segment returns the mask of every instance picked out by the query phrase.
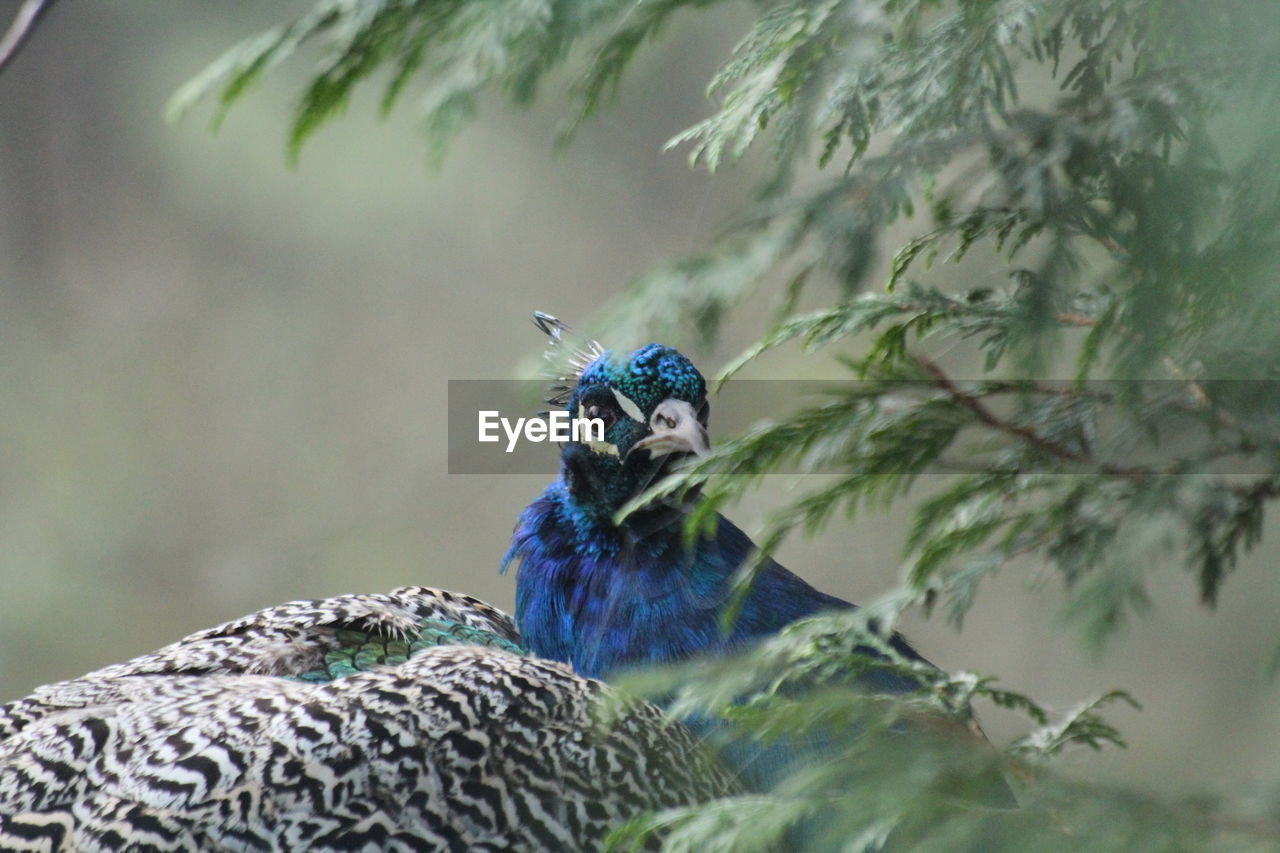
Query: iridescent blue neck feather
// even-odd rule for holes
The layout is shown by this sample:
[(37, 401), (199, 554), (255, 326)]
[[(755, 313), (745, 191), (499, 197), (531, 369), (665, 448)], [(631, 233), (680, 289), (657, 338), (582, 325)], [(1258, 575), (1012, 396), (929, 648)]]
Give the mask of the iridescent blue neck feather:
[(516, 618), (523, 640), (536, 655), (569, 662), (580, 674), (601, 679), (631, 666), (678, 661), (742, 648), (751, 639), (774, 633), (788, 623), (820, 611), (850, 606), (846, 602), (818, 591), (773, 561), (768, 561), (731, 632), (726, 636), (719, 623), (732, 575), (753, 551), (753, 543), (740, 529), (721, 516), (715, 535), (686, 548), (678, 519), (640, 535), (631, 525), (616, 526), (577, 505), (562, 480), (558, 480), (522, 513), (503, 566), (518, 559)]

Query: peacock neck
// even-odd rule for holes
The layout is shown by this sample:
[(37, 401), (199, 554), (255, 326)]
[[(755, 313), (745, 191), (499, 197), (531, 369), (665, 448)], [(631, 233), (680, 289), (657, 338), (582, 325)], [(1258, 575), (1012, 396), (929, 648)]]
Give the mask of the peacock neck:
[(562, 481), (556, 481), (522, 514), (503, 565), (517, 560), (516, 618), (523, 640), (535, 654), (571, 663), (580, 674), (601, 678), (628, 667), (674, 661), (720, 648), (724, 642), (717, 615), (728, 591), (727, 578), (739, 561), (716, 559), (718, 552), (706, 538), (687, 546), (679, 519), (640, 519), (649, 523), (616, 525), (577, 505)]

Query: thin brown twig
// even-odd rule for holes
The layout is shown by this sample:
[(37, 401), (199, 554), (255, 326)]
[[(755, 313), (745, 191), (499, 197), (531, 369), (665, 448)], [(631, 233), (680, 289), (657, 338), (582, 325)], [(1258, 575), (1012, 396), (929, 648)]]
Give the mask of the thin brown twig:
[[(985, 425), (1021, 440), (1051, 455), (1072, 463), (1094, 465), (1101, 473), (1137, 480), (1180, 473), (1184, 464), (1180, 461), (1162, 470), (1124, 466), (1104, 462), (1047, 437), (1028, 427), (1002, 418), (985, 405), (979, 396), (966, 392), (934, 362), (919, 353), (912, 353), (912, 358), (929, 374), (935, 385), (968, 409)], [(1247, 486), (1234, 487), (1234, 491), (1246, 500), (1265, 500), (1280, 498), (1280, 479), (1268, 477)], [(1256, 452), (1261, 445), (1236, 424), (1243, 439), (1239, 445), (1211, 450), (1201, 458), (1205, 461), (1234, 454)], [(998, 393), (1017, 389), (1020, 383), (1004, 383), (996, 382), (988, 389)], [(1064, 393), (1039, 382), (1032, 386), (1039, 393)], [(1105, 395), (1099, 395), (1103, 401), (1107, 399)]]
[(1001, 418), (993, 412), (976, 397), (964, 391), (933, 361), (919, 354), (914, 354), (914, 359), (930, 376), (936, 385), (975, 414), (980, 421), (991, 427), (1021, 439), (1052, 455), (1074, 462), (1088, 462), (1087, 457), (1058, 442), (1041, 435), (1028, 427), (1012, 423)]
[(8, 28), (0, 39), (0, 74), (4, 71), (27, 42), (42, 18), (52, 7), (57, 0), (25, 0), (18, 10)]
[(1061, 443), (1049, 438), (1026, 426), (1010, 422), (997, 415), (977, 397), (964, 391), (934, 362), (920, 354), (913, 352), (913, 358), (930, 376), (935, 384), (959, 403), (967, 408), (983, 423), (992, 428), (1010, 435), (1047, 453), (1069, 462), (1080, 464), (1094, 464), (1104, 473), (1134, 479), (1148, 477), (1152, 472), (1137, 468), (1129, 468), (1100, 462)]
[(1127, 258), (1130, 254), (1127, 250), (1111, 239), (1100, 235), (1090, 235), (1095, 241), (1114, 254)]

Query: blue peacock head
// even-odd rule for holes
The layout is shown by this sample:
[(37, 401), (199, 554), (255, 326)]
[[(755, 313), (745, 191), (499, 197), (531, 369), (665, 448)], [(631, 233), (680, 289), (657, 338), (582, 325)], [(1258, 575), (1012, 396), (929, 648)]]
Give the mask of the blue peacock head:
[[(570, 352), (569, 369), (553, 387), (548, 402), (565, 407), (571, 418), (599, 419), (604, 425), (603, 436), (580, 434), (581, 441), (569, 441), (562, 446), (561, 476), (575, 503), (587, 513), (601, 518), (610, 515), (688, 456), (705, 454), (709, 448), (707, 425), (709, 410), (705, 380), (691, 362), (674, 348), (652, 343), (629, 353), (614, 352), (591, 342)], [(560, 346), (567, 345), (568, 327), (548, 315), (537, 314), (534, 321)]]

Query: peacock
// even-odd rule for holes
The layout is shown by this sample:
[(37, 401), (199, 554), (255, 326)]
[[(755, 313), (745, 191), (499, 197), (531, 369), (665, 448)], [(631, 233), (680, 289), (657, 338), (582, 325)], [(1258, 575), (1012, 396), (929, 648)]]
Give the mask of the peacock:
[(729, 773), (702, 754), (694, 735), (650, 704), (620, 700), (604, 685), (527, 651), (510, 617), (480, 600), (436, 589), (408, 586), (384, 595), (356, 595), (288, 603), (200, 632), (155, 652), (35, 692), (0, 708), (0, 849), (40, 851), (197, 850), (254, 851), (549, 851), (597, 849), (609, 831), (646, 812), (732, 794), (739, 789)]
[[(567, 408), (571, 416), (602, 420), (603, 437), (563, 444), (558, 475), (520, 516), (502, 567), (516, 566), (516, 617), (523, 641), (538, 656), (567, 663), (581, 676), (607, 680), (637, 668), (742, 652), (796, 620), (856, 605), (819, 591), (772, 559), (765, 559), (727, 633), (722, 622), (735, 575), (757, 548), (741, 529), (719, 514), (712, 533), (687, 541), (684, 521), (690, 505), (686, 501), (659, 500), (616, 521), (621, 508), (686, 458), (709, 452), (707, 384), (690, 360), (673, 348), (652, 342), (632, 352), (616, 352), (578, 336), (558, 318), (538, 312), (533, 321), (550, 339), (549, 359), (565, 368), (546, 402)], [(725, 744), (723, 755), (749, 790), (768, 790), (801, 761), (821, 760), (839, 734), (765, 745), (739, 740)], [(900, 695), (920, 689), (919, 681), (892, 668), (869, 667), (852, 680), (857, 689)], [(887, 641), (902, 658), (930, 666), (902, 636), (894, 632)], [(994, 793), (988, 804), (1006, 807), (1016, 804), (1002, 778), (985, 786)], [(706, 720), (685, 720), (706, 735), (715, 730)]]
[[(0, 849), (44, 851), (187, 850), (275, 851), (314, 850), (596, 850), (611, 830), (644, 813), (767, 789), (792, 762), (821, 752), (787, 743), (708, 751), (705, 720), (675, 721), (655, 705), (619, 697), (603, 682), (631, 668), (736, 652), (808, 615), (853, 605), (817, 590), (769, 559), (728, 634), (720, 627), (731, 577), (755, 549), (748, 536), (722, 516), (713, 535), (685, 544), (683, 503), (657, 502), (616, 523), (617, 510), (687, 456), (708, 450), (706, 381), (686, 357), (658, 343), (621, 355), (591, 343), (575, 355), (572, 373), (550, 398), (573, 415), (602, 420), (605, 433), (563, 445), (559, 477), (520, 515), (502, 567), (516, 564), (516, 620), (476, 598), (424, 587), (283, 604), (190, 636), (153, 653), (36, 691), (0, 708)], [(860, 680), (871, 691), (902, 692), (918, 688), (913, 679), (886, 671), (868, 671)], [(569, 327), (540, 313), (534, 321), (560, 345)], [(889, 640), (901, 655), (922, 659), (896, 634)]]

